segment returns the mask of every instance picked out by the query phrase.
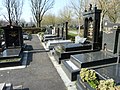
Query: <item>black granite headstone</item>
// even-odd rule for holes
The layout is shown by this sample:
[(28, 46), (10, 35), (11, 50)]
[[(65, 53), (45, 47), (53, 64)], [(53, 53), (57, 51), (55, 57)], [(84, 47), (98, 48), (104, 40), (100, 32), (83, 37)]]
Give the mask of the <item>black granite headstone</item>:
[(102, 37), (100, 29), (100, 22), (101, 10), (99, 9), (96, 8), (98, 7), (94, 7), (93, 10), (91, 8), (88, 12), (84, 12), (83, 14), (84, 20), (84, 38), (88, 38), (86, 39), (91, 42), (93, 47), (93, 49), (101, 49), (102, 47)]
[[(118, 43), (117, 52), (120, 56), (120, 33), (119, 34)], [(120, 27), (119, 26), (119, 30), (120, 32)]]
[(5, 26), (7, 27), (3, 27), (5, 36), (5, 40), (6, 48), (8, 48), (13, 46), (17, 47), (15, 46), (19, 46), (22, 47), (23, 45), (23, 41), (22, 28), (18, 26)]
[(120, 30), (118, 29), (108, 29), (110, 30), (105, 30), (103, 33), (103, 46), (102, 44), (103, 49), (105, 49), (110, 52), (114, 54), (117, 53), (118, 42), (120, 41), (118, 38), (119, 38), (119, 34)]

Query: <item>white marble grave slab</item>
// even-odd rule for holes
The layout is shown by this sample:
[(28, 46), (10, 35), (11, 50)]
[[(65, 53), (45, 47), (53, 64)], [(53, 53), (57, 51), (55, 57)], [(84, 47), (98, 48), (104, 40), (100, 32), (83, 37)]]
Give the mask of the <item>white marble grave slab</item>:
[(52, 48), (57, 45), (60, 44), (65, 44), (72, 43), (72, 41), (70, 40), (51, 40), (47, 42), (46, 45), (47, 50), (48, 49)]

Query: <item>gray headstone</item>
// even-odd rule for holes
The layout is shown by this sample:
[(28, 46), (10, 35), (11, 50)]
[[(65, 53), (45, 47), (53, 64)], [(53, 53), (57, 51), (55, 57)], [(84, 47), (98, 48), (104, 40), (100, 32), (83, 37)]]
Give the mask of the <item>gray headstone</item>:
[(119, 32), (118, 34), (117, 29), (109, 29), (103, 32), (103, 46), (102, 44), (103, 48), (105, 47), (107, 51), (108, 51), (115, 54), (116, 53), (117, 53), (118, 39)]
[(117, 51), (120, 56), (120, 34), (119, 32), (118, 44), (118, 46)]

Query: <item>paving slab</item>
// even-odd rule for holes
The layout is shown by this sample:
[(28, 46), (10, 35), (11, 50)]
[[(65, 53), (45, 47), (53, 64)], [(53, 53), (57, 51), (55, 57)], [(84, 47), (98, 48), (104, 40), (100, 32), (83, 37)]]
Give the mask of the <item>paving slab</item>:
[[(31, 47), (31, 48), (28, 49), (32, 52), (27, 52), (30, 54), (28, 58), (30, 59), (27, 59), (31, 61), (30, 62), (28, 66), (27, 64), (27, 68), (14, 70), (8, 70), (0, 71), (0, 83), (12, 83), (14, 87), (15, 86), (22, 86), (23, 89), (30, 90), (65, 90), (67, 89), (58, 73), (57, 72), (57, 71), (50, 60), (50, 58), (48, 56), (46, 51), (42, 51), (44, 50), (44, 49), (37, 36), (38, 35), (32, 35), (32, 37), (33, 37), (31, 41), (27, 40), (25, 42), (27, 45)], [(39, 50), (39, 51), (38, 53), (37, 50)], [(34, 52), (31, 51), (34, 50)], [(41, 53), (40, 50), (41, 50), (42, 50)]]

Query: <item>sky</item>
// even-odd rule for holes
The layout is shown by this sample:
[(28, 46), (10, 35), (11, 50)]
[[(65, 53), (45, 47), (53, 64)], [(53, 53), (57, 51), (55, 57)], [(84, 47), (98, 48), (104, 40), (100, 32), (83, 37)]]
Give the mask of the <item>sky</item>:
[[(29, 1), (31, 0), (24, 0), (23, 12), (21, 18), (22, 19), (23, 19), (28, 22), (30, 21), (30, 17), (32, 20), (32, 15), (30, 6), (30, 2)], [(56, 15), (57, 15), (57, 14), (59, 11), (61, 9), (65, 6), (67, 5), (69, 0), (55, 0), (55, 4), (54, 7), (48, 12), (51, 12)], [(8, 14), (6, 12), (6, 8), (5, 10), (3, 3), (4, 0), (0, 0), (0, 8), (2, 8), (2, 10), (0, 10), (0, 19), (3, 19), (4, 21), (4, 19), (3, 15)]]

